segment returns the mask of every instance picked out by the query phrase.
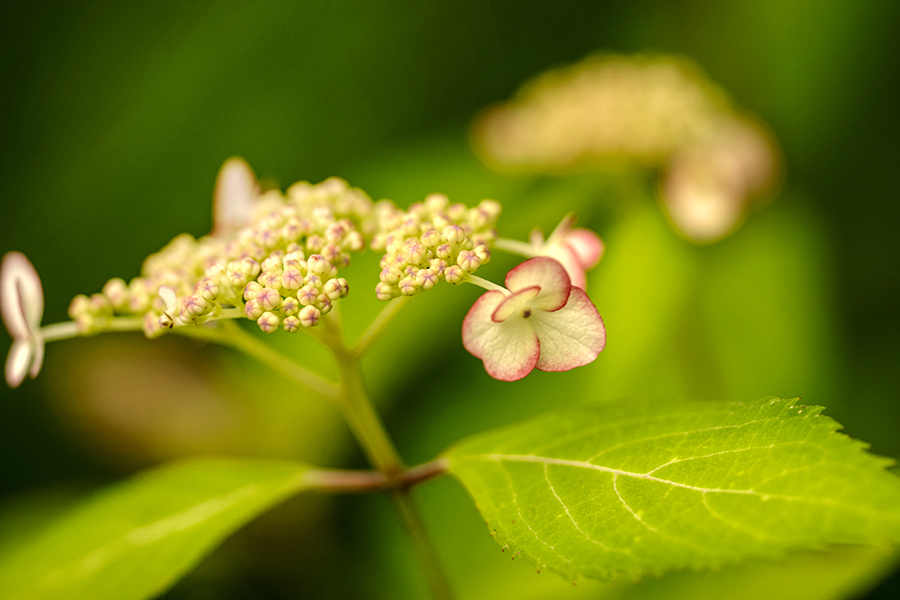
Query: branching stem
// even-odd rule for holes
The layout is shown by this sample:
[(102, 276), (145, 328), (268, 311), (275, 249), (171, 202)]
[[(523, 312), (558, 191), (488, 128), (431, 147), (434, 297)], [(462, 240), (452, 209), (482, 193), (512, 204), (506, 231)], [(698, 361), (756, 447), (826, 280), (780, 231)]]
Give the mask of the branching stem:
[(367, 351), (393, 319), (406, 304), (409, 300), (410, 296), (403, 296), (390, 301), (365, 331), (351, 351), (354, 356), (359, 358)]

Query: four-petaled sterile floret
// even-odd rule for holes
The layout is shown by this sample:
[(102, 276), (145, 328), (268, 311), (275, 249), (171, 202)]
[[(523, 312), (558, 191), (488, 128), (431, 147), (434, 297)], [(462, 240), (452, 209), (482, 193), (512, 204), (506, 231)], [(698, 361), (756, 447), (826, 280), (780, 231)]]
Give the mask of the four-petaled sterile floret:
[(483, 360), (485, 368), (492, 377), (507, 381), (519, 380), (536, 368), (546, 371), (566, 371), (592, 362), (605, 347), (606, 335), (604, 324), (596, 308), (582, 289), (572, 285), (567, 272), (559, 262), (546, 256), (528, 260), (513, 269), (506, 276), (507, 291), (488, 291), (477, 300), (465, 318), (463, 326), (463, 344), (469, 352)]
[[(5, 377), (9, 387), (16, 388), (21, 384), (26, 375), (32, 378), (37, 376), (41, 369), (44, 355), (44, 341), (41, 329), (44, 305), (43, 292), (39, 277), (33, 266), (23, 254), (16, 252), (10, 252), (4, 256), (0, 269), (0, 311), (4, 323), (13, 341), (5, 366)], [(79, 304), (89, 304), (88, 299), (83, 297)]]

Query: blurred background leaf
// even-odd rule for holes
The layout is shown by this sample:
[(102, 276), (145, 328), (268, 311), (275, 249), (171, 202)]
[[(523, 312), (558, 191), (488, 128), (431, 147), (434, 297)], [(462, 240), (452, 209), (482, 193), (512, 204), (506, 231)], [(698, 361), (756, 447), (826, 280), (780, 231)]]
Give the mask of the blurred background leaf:
[[(878, 453), (900, 457), (900, 369), (900, 236), (894, 172), (897, 161), (900, 5), (884, 0), (718, 2), (711, 0), (608, 2), (361, 2), (160, 2), (144, 5), (82, 0), (66, 4), (41, 1), (9, 5), (0, 26), (0, 58), (4, 84), (0, 117), (0, 251), (23, 250), (41, 273), (47, 299), (46, 323), (61, 320), (73, 294), (98, 290), (110, 276), (134, 277), (143, 258), (183, 230), (200, 236), (209, 230), (212, 185), (220, 164), (232, 154), (246, 157), (261, 179), (278, 185), (339, 175), (373, 195), (406, 205), (436, 190), (468, 204), (492, 196), (504, 202), (503, 234), (522, 237), (536, 224), (547, 232), (571, 209), (606, 239), (609, 254), (590, 278), (590, 291), (609, 326), (609, 347), (592, 366), (561, 374), (536, 373), (513, 385), (491, 380), (461, 346), (458, 326), (478, 290), (445, 287), (418, 298), (398, 318), (398, 327), (418, 327), (413, 340), (394, 329), (381, 340), (366, 364), (373, 392), (407, 461), (428, 460), (457, 438), (574, 402), (669, 396), (742, 401), (774, 393), (819, 404)], [(21, 507), (21, 494), (40, 492), (45, 501), (32, 503), (35, 521), (78, 491), (95, 487), (164, 458), (201, 452), (296, 458), (359, 467), (364, 461), (331, 407), (282, 387), (266, 395), (258, 383), (273, 376), (263, 367), (228, 353), (171, 339), (149, 344), (137, 334), (52, 345), (41, 378), (0, 399), (0, 495)], [(735, 103), (768, 121), (785, 151), (786, 177), (780, 198), (749, 217), (739, 232), (712, 247), (692, 247), (670, 230), (656, 205), (653, 182), (641, 173), (613, 172), (565, 178), (495, 175), (473, 156), (465, 136), (472, 116), (489, 104), (507, 99), (526, 78), (599, 50), (673, 52), (689, 56), (730, 93)], [(369, 496), (289, 503), (230, 541), (168, 598), (290, 598), (302, 587), (312, 597), (423, 597), (424, 586), (385, 499)], [(683, 573), (610, 592), (541, 575), (500, 555), (461, 487), (442, 480), (420, 490), (427, 520), (462, 597), (653, 597), (654, 588), (697, 598), (757, 590), (761, 581), (778, 581), (781, 591), (806, 580), (826, 587), (823, 598), (861, 594), (892, 561), (873, 550), (796, 558), (805, 566), (755, 565), (706, 577)], [(377, 276), (360, 261), (348, 326), (353, 335), (380, 306), (367, 297), (365, 278)], [(311, 341), (274, 335), (271, 342), (329, 368)], [(498, 253), (484, 274), (498, 281), (514, 260)], [(895, 575), (870, 596), (895, 598), (900, 581)], [(121, 389), (129, 380), (147, 382), (141, 395)]]

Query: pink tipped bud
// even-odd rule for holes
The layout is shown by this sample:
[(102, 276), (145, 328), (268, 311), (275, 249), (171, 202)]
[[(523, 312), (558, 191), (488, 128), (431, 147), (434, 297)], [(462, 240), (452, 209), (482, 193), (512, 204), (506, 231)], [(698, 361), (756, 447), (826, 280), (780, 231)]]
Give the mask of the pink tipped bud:
[(300, 312), (298, 316), (300, 322), (303, 327), (312, 327), (318, 325), (321, 315), (320, 310), (314, 306), (305, 306)]
[(394, 286), (383, 282), (379, 282), (376, 286), (375, 290), (376, 294), (376, 298), (381, 301), (389, 301), (399, 293)]
[(272, 310), (279, 306), (281, 302), (281, 297), (277, 290), (270, 288), (263, 288), (258, 294), (255, 299), (264, 310)]
[(464, 250), (459, 253), (457, 260), (457, 264), (467, 273), (475, 272), (479, 267), (481, 263), (481, 260), (476, 253), (468, 250)]
[(465, 281), (466, 275), (462, 268), (457, 265), (448, 266), (444, 271), (444, 277), (447, 282), (456, 285), (463, 283)]
[(462, 227), (455, 225), (449, 225), (443, 229), (441, 236), (444, 242), (450, 244), (457, 244), (463, 241), (466, 237), (465, 231)]
[(299, 318), (295, 316), (289, 316), (284, 319), (283, 324), (283, 329), (289, 333), (294, 333), (299, 330), (301, 326), (301, 322)]
[(257, 323), (261, 330), (270, 334), (276, 331), (280, 323), (280, 319), (273, 312), (265, 312), (257, 319)]

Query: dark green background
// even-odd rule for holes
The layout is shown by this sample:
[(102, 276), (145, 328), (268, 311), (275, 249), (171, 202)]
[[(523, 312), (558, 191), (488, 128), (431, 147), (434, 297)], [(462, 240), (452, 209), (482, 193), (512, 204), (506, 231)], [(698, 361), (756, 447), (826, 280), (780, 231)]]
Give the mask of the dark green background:
[[(0, 251), (21, 250), (31, 258), (43, 280), (47, 303), (45, 322), (62, 320), (71, 295), (98, 290), (109, 276), (136, 276), (141, 259), (181, 231), (202, 235), (209, 229), (212, 184), (220, 164), (231, 155), (244, 156), (262, 178), (282, 184), (339, 175), (373, 194), (405, 205), (437, 190), (469, 204), (492, 194), (507, 203), (506, 224), (520, 236), (534, 223), (549, 228), (571, 205), (584, 213), (586, 222), (614, 240), (626, 223), (617, 189), (596, 180), (508, 179), (486, 173), (468, 152), (465, 137), (472, 116), (486, 105), (506, 99), (528, 78), (596, 51), (680, 53), (692, 58), (743, 107), (769, 122), (785, 151), (786, 177), (781, 196), (733, 237), (712, 248), (692, 248), (661, 228), (661, 256), (677, 253), (696, 271), (687, 285), (695, 309), (732, 289), (741, 299), (741, 275), (719, 280), (709, 275), (770, 251), (773, 268), (789, 262), (788, 277), (764, 292), (785, 318), (748, 343), (821, 352), (796, 383), (811, 389), (755, 389), (753, 382), (781, 381), (753, 363), (721, 385), (700, 374), (672, 394), (712, 397), (727, 393), (792, 394), (827, 407), (852, 436), (870, 441), (881, 455), (900, 457), (900, 303), (900, 201), (898, 196), (900, 4), (870, 0), (831, 0), (564, 2), (481, 1), (163, 2), (152, 3), (74, 2), (7, 3), (0, 25), (3, 103), (0, 112)], [(551, 380), (539, 374), (509, 389), (487, 381), (454, 336), (473, 292), (461, 299), (423, 306), (451, 310), (438, 342), (441, 352), (404, 352), (389, 339), (381, 352), (398, 352), (405, 371), (398, 381), (384, 376), (373, 385), (390, 399), (386, 419), (407, 458), (424, 461), (458, 436), (551, 408), (536, 397), (561, 384), (585, 397), (604, 393), (603, 373)], [(274, 557), (224, 578), (214, 563), (172, 593), (177, 598), (292, 597), (292, 585), (304, 586), (310, 597), (400, 597), (421, 592), (420, 582), (398, 584), (410, 560), (396, 535), (383, 541), (381, 530), (393, 527), (390, 515), (377, 497), (340, 499), (328, 510), (327, 527), (304, 543), (263, 541)], [(129, 471), (70, 431), (53, 402), (54, 374), (83, 341), (51, 346), (42, 378), (0, 398), (0, 493), (12, 497), (26, 490), (95, 486)], [(447, 481), (426, 504), (439, 531), (444, 496), (452, 512), (481, 526), (462, 493)], [(797, 333), (791, 316), (809, 313), (828, 326), (824, 344), (778, 337)], [(691, 369), (704, 372), (703, 352), (718, 353), (697, 333)], [(457, 370), (467, 375), (456, 390), (467, 398), (453, 406), (453, 394), (420, 391), (453, 388)], [(757, 309), (750, 301), (715, 322), (727, 331), (736, 316)], [(467, 548), (464, 539), (438, 543), (447, 555)], [(610, 286), (629, 284), (606, 278), (592, 288), (602, 300)], [(613, 341), (630, 335), (605, 313)], [(627, 397), (641, 388), (609, 384)], [(872, 597), (891, 597), (890, 581)], [(341, 560), (363, 584), (343, 575)], [(816, 287), (804, 287), (809, 270)], [(351, 454), (342, 464), (362, 464)]]

